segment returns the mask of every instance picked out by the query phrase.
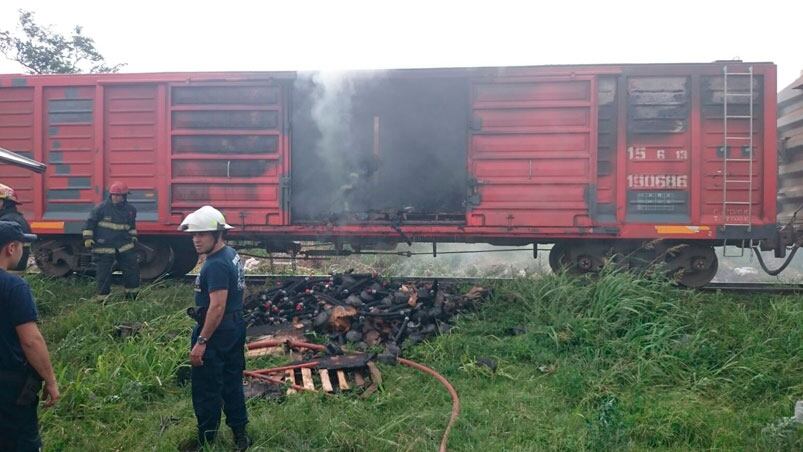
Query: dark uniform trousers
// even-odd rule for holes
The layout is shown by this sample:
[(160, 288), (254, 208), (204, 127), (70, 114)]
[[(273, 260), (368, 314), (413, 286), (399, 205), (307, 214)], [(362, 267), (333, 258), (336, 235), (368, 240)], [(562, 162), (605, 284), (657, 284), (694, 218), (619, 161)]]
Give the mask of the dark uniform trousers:
[(96, 265), (96, 281), (99, 295), (108, 295), (111, 291), (112, 276), (114, 263), (116, 258), (119, 267), (123, 274), (123, 280), (124, 286), (127, 292), (135, 292), (139, 287), (140, 283), (137, 252), (134, 249), (125, 251), (116, 251), (113, 253), (93, 253), (93, 257)]
[[(243, 388), (243, 371), (245, 367), (244, 345), (245, 341), (245, 326), (240, 314), (238, 321), (226, 319), (220, 324), (232, 322), (235, 328), (217, 329), (208, 342), (201, 367), (192, 367), (192, 395), (193, 405), (198, 423), (198, 441), (201, 443), (213, 441), (219, 427), (222, 409), (226, 416), (226, 424), (233, 429), (243, 427), (248, 423)], [(196, 326), (192, 336), (191, 344), (195, 345), (201, 326)]]
[(37, 416), (38, 401), (36, 397), (30, 404), (18, 405), (17, 401), (25, 381), (25, 375), (21, 373), (19, 377), (0, 376), (0, 451), (8, 451), (23, 452), (40, 450), (41, 446)]

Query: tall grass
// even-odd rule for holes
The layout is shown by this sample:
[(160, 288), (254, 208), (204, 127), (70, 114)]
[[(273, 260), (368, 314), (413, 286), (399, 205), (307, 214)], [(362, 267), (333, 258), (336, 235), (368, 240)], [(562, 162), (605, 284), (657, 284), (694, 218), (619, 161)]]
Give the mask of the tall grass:
[[(437, 369), (457, 387), (464, 408), (449, 445), (455, 450), (582, 450), (651, 449), (802, 450), (803, 430), (788, 420), (795, 400), (803, 398), (803, 299), (791, 296), (737, 296), (680, 290), (663, 279), (637, 277), (608, 268), (595, 280), (556, 274), (495, 284), (492, 299), (476, 311), (462, 315), (450, 333), (404, 350), (406, 356)], [(175, 370), (185, 363), (190, 320), (182, 313), (193, 295), (188, 285), (163, 282), (147, 289), (135, 303), (116, 298), (104, 305), (85, 300), (92, 294), (91, 282), (82, 280), (50, 280), (33, 277), (32, 282), (65, 397), (57, 408), (43, 412), (42, 423), (48, 450), (172, 450), (193, 436), (194, 424), (188, 388), (175, 385)], [(250, 428), (259, 450), (434, 450), (449, 412), (449, 397), (434, 380), (405, 368), (381, 366), (386, 380), (381, 391), (368, 400), (347, 396), (294, 395), (278, 400), (249, 400)], [(116, 324), (139, 324), (138, 334), (125, 338), (115, 336)], [(483, 356), (499, 364), (494, 372), (476, 361)], [(218, 450), (232, 447), (228, 433), (223, 433)]]

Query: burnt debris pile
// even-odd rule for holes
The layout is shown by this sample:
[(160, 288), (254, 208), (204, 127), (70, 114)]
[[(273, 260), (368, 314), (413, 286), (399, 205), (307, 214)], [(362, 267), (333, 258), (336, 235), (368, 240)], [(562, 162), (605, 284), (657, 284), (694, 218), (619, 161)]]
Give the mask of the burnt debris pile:
[(453, 315), (473, 308), (487, 297), (489, 290), (477, 286), (470, 288), (436, 279), (424, 281), (405, 281), (381, 278), (374, 274), (362, 274), (346, 273), (323, 278), (317, 277), (292, 278), (277, 282), (275, 286), (251, 294), (246, 298), (245, 313), (249, 338), (289, 330), (312, 332), (327, 336), (330, 343), (341, 345), (349, 343), (362, 350), (372, 346), (383, 346), (388, 354), (397, 356), (402, 343), (414, 344), (440, 333), (449, 332)]

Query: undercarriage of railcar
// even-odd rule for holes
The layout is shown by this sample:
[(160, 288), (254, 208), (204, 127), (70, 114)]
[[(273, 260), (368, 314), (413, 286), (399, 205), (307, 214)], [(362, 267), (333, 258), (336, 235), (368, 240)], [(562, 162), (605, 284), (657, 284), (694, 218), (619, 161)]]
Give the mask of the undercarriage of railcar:
[[(283, 253), (293, 258), (310, 258), (315, 259), (366, 254), (386, 254), (404, 257), (427, 253), (437, 257), (439, 253), (437, 244), (452, 242), (486, 243), (502, 247), (532, 247), (534, 259), (542, 252), (547, 252), (549, 265), (553, 271), (564, 271), (576, 275), (598, 273), (606, 264), (638, 271), (662, 271), (682, 285), (689, 287), (701, 287), (709, 283), (717, 273), (718, 263), (715, 247), (745, 252), (754, 252), (775, 250), (775, 257), (788, 257), (786, 262), (780, 269), (770, 270), (760, 258), (759, 263), (769, 274), (776, 274), (783, 270), (792, 259), (803, 236), (790, 227), (780, 229), (771, 240), (736, 239), (714, 240), (655, 239), (649, 240), (602, 238), (541, 238), (537, 240), (505, 237), (488, 238), (444, 237), (436, 238), (393, 233), (380, 237), (340, 236), (283, 236), (234, 234), (228, 242), (239, 249), (262, 249), (269, 253)], [(137, 245), (142, 279), (150, 280), (166, 275), (184, 275), (195, 267), (197, 258), (188, 236), (145, 236)], [(68, 236), (51, 236), (34, 244), (34, 257), (38, 266), (44, 274), (57, 277), (75, 273), (93, 273), (91, 251), (84, 248), (78, 237)], [(410, 251), (413, 243), (431, 245), (431, 252)]]

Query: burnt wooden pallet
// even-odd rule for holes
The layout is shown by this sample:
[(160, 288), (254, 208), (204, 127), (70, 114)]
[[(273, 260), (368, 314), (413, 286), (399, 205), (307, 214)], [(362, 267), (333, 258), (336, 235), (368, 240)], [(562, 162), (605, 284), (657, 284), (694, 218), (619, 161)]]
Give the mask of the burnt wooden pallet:
[[(283, 376), (283, 381), (292, 385), (303, 387), (305, 390), (329, 393), (344, 392), (359, 389), (365, 389), (381, 383), (381, 376), (377, 382), (378, 370), (372, 370), (368, 366), (357, 369), (326, 369), (320, 368), (316, 369), (306, 368), (284, 371)], [(292, 394), (298, 392), (295, 388), (289, 387), (286, 394)]]

